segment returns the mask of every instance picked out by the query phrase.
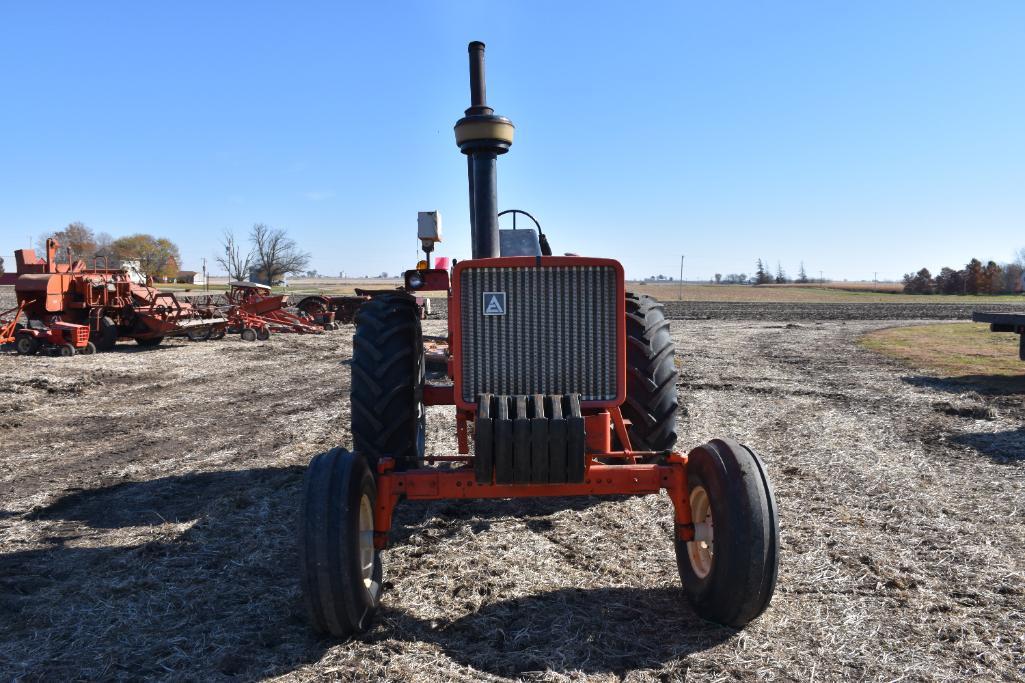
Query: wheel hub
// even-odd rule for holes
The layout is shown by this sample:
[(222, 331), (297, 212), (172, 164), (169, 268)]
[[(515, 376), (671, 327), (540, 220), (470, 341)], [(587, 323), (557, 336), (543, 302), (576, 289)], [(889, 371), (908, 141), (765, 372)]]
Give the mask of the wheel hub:
[(373, 510), (368, 496), (364, 494), (360, 500), (359, 523), (359, 558), (361, 570), (361, 579), (366, 590), (375, 598), (380, 589), (379, 583), (374, 580), (375, 556), (376, 551), (374, 545), (374, 519)]
[(691, 514), (695, 529), (694, 540), (687, 543), (688, 557), (694, 574), (700, 578), (706, 578), (712, 571), (714, 560), (714, 532), (712, 512), (708, 494), (704, 486), (697, 486), (691, 491), (689, 500), (691, 509)]

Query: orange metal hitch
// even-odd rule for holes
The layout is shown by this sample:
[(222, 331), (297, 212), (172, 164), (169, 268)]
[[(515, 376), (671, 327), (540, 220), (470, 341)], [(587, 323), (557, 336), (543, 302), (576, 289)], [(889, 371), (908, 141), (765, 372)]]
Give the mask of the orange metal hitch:
[(377, 491), (374, 530), (374, 545), (379, 550), (387, 547), (394, 508), (400, 500), (487, 499), (535, 497), (626, 495), (647, 495), (666, 490), (674, 506), (674, 523), (676, 539), (687, 541), (693, 540), (694, 532), (689, 502), (687, 498), (686, 455), (672, 453), (665, 464), (629, 464), (617, 465), (591, 464), (586, 471), (585, 480), (579, 483), (498, 485), (477, 483), (472, 466), (449, 470), (427, 469), (395, 471), (392, 458), (383, 458), (378, 462)]

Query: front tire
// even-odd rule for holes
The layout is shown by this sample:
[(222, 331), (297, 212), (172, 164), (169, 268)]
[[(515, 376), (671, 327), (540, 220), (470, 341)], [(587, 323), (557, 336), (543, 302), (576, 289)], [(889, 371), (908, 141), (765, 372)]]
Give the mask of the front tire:
[(695, 529), (695, 540), (690, 542), (676, 541), (677, 564), (684, 590), (693, 609), (702, 618), (728, 626), (741, 627), (757, 617), (766, 609), (774, 592), (777, 577), (779, 540), (777, 506), (764, 464), (754, 451), (732, 440), (717, 439), (695, 449), (689, 454), (687, 463), (688, 497)]
[(677, 417), (679, 406), (676, 385), (678, 374), (675, 365), (675, 347), (671, 338), (669, 321), (665, 317), (662, 304), (650, 296), (626, 293), (627, 369), (627, 384), (626, 401), (621, 408), (623, 416), (631, 422), (628, 433), (633, 450), (670, 451), (677, 440)]
[(382, 568), (379, 554), (373, 542), (377, 484), (363, 455), (336, 448), (314, 457), (305, 474), (299, 520), (300, 581), (309, 620), (316, 631), (344, 638), (367, 629), (379, 607), (382, 589)]
[(356, 316), (356, 332), (353, 339), (351, 394), (352, 430), (354, 450), (364, 455), (375, 472), (378, 459), (386, 456), (394, 458), (396, 470), (415, 468), (422, 462), (425, 448), (426, 414), (423, 402), (423, 389), (425, 373), (422, 333), (415, 300), (407, 294), (396, 293), (377, 296), (361, 306)]

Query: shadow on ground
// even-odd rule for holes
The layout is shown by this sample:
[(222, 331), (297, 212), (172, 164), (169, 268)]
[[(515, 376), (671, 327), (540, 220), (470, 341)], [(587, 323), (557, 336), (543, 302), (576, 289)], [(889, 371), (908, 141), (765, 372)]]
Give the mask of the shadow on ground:
[(225, 676), (249, 676), (290, 669), (318, 659), (325, 647), (306, 630), (295, 579), (295, 515), (303, 468), (287, 467), (189, 474), (73, 492), (31, 515), (35, 524), (43, 525), (45, 547), (0, 555), (0, 678), (58, 680), (175, 677), (203, 680)]
[(422, 501), (403, 501), (396, 507), (393, 526), (390, 536), (392, 545), (401, 545), (424, 526), (431, 525), (447, 527), (451, 533), (441, 533), (440, 538), (456, 533), (461, 523), (469, 523), (472, 533), (481, 533), (490, 529), (492, 520), (507, 518), (524, 519), (527, 527), (536, 532), (542, 532), (553, 527), (553, 522), (547, 518), (561, 511), (583, 511), (597, 504), (622, 502), (627, 496), (583, 496), (542, 498)]
[(1020, 429), (997, 432), (978, 432), (962, 434), (952, 437), (949, 441), (969, 447), (989, 457), (1000, 464), (1025, 460), (1025, 427)]
[(987, 375), (968, 375), (948, 377), (936, 377), (920, 375), (901, 377), (904, 382), (913, 386), (952, 393), (961, 393), (973, 391), (981, 395), (1001, 396), (1018, 395), (1025, 395), (1025, 362), (1023, 362), (1023, 376)]
[(634, 669), (655, 669), (675, 679), (685, 677), (687, 655), (715, 646), (735, 635), (735, 631), (700, 621), (686, 605), (680, 588), (609, 588), (587, 589), (569, 588), (486, 604), (480, 610), (451, 621), (419, 620), (394, 607), (385, 607), (379, 616), (380, 626), (362, 639), (366, 642), (391, 639), (436, 643), (455, 662), (500, 676), (515, 676), (544, 671), (624, 674)]
[[(487, 604), (477, 611), (448, 622), (419, 620), (389, 600), (387, 593), (379, 624), (356, 643), (344, 644), (316, 637), (307, 627), (296, 576), (296, 515), (304, 467), (287, 467), (195, 473), (70, 492), (50, 505), (22, 517), (38, 527), (44, 547), (0, 553), (0, 678), (53, 680), (173, 677), (206, 680), (234, 677), (253, 679), (283, 673), (319, 661), (330, 647), (357, 648), (391, 639), (435, 643), (458, 662), (508, 676), (535, 670), (622, 672), (636, 667), (683, 671), (685, 655), (729, 638), (733, 633), (698, 621), (685, 605), (679, 588), (563, 590)], [(416, 530), (437, 517), (458, 526), (482, 524), (495, 517), (516, 516), (543, 530), (551, 514), (567, 508), (583, 509), (600, 499), (541, 499), (517, 501), (489, 501), (402, 506), (398, 522)], [(412, 533), (399, 527), (396, 532), (401, 539)]]

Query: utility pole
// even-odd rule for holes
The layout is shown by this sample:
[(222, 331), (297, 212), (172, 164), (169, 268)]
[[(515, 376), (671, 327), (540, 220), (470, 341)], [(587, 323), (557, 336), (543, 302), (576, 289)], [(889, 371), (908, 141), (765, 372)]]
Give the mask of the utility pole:
[(820, 284), (824, 284), (824, 279), (823, 272), (824, 271), (820, 270)]
[(878, 273), (876, 270), (874, 273), (873, 282), (878, 282), (877, 277)]
[(681, 254), (680, 269), (680, 293), (679, 297), (682, 302), (683, 299), (684, 290), (683, 285), (683, 278), (684, 260), (685, 256)]
[(203, 256), (203, 272), (204, 288), (207, 293), (209, 290), (209, 285), (206, 264), (207, 259)]

